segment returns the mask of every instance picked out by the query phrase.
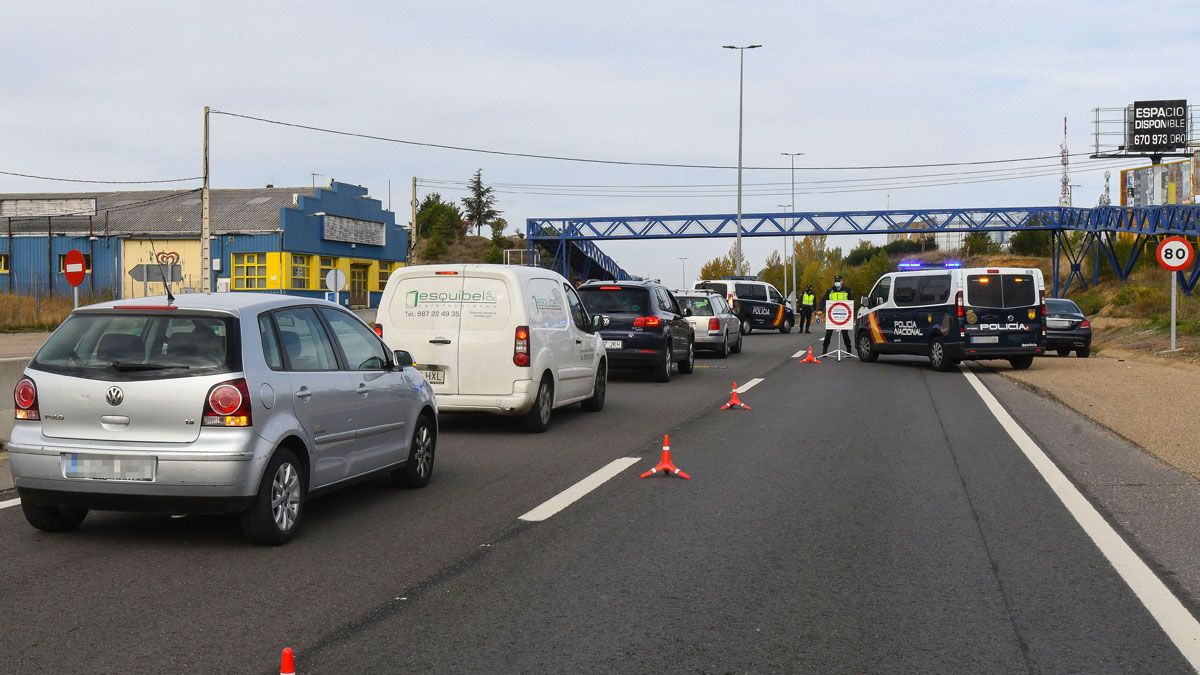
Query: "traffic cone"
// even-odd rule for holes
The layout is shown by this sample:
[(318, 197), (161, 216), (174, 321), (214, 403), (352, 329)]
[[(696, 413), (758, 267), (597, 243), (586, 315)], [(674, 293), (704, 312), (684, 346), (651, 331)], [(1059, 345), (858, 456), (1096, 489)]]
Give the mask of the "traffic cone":
[(655, 467), (640, 475), (641, 479), (660, 473), (667, 475), (676, 475), (686, 480), (690, 480), (691, 477), (673, 464), (670, 455), (670, 450), (669, 435), (664, 435), (662, 453), (660, 461)]
[(280, 672), (281, 675), (295, 675), (296, 672), (294, 662), (293, 648), (287, 647), (282, 650)]
[(732, 386), (731, 398), (727, 403), (721, 406), (721, 410), (725, 410), (733, 408), (741, 408), (748, 411), (752, 408), (740, 401), (736, 382), (734, 382)]
[(815, 357), (813, 353), (812, 346), (808, 345), (806, 356), (802, 359), (801, 359), (800, 363), (821, 363), (821, 361)]

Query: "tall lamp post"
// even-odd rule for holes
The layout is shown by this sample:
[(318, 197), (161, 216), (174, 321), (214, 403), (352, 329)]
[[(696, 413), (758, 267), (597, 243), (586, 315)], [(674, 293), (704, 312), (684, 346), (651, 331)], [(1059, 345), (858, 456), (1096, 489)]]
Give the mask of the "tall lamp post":
[[(789, 157), (791, 169), (791, 198), (792, 204), (791, 209), (795, 210), (795, 157), (804, 155), (806, 153), (798, 152), (781, 152), (780, 154)], [(794, 235), (790, 238), (792, 254), (792, 289), (799, 301), (798, 283), (794, 245)], [(796, 223), (795, 217), (793, 218), (793, 233)]]
[[(783, 293), (785, 300), (785, 304), (788, 294), (788, 259), (786, 249), (787, 243), (791, 238), (785, 236), (785, 252), (782, 259), (783, 285), (784, 283)], [(784, 212), (790, 212), (794, 209), (794, 204), (778, 204), (777, 208), (787, 210)], [(791, 291), (796, 292), (793, 281), (793, 287)], [(794, 246), (793, 248), (793, 258), (794, 256)]]
[(686, 290), (686, 261), (689, 257), (677, 257), (681, 262), (681, 290)]
[(742, 260), (742, 170), (743, 144), (743, 94), (744, 72), (744, 52), (749, 49), (759, 48), (763, 45), (754, 44), (741, 47), (732, 45), (723, 45), (723, 48), (737, 50), (739, 54), (739, 109), (738, 142), (737, 185), (737, 225), (735, 251), (736, 255), (735, 265), (740, 267)]

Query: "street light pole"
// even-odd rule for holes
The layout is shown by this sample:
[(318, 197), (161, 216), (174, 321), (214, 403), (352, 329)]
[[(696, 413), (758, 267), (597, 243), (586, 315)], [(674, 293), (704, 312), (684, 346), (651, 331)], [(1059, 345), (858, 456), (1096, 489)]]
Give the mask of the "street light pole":
[[(788, 259), (786, 249), (782, 261), (783, 292), (785, 303), (788, 295)], [(794, 208), (794, 204), (778, 204), (777, 207), (783, 209), (787, 209), (787, 212), (791, 212)], [(791, 238), (785, 235), (785, 247)], [(793, 286), (792, 291), (796, 292), (793, 280)], [(794, 250), (793, 252), (793, 260), (794, 258)]]
[[(791, 209), (795, 212), (795, 164), (795, 157), (804, 155), (806, 153), (797, 153), (781, 152), (782, 155), (789, 156), (791, 167)], [(790, 238), (792, 253), (792, 288), (798, 303), (799, 299), (798, 282), (796, 264), (796, 259), (794, 245), (794, 235)], [(794, 233), (797, 220), (793, 216), (793, 225), (792, 229)]]
[(681, 262), (681, 290), (686, 290), (686, 261), (689, 257), (677, 257)]
[(726, 49), (733, 49), (739, 51), (739, 108), (738, 141), (737, 186), (737, 223), (735, 253), (735, 272), (739, 272), (742, 261), (742, 173), (743, 155), (743, 107), (744, 75), (744, 50), (759, 48), (762, 46), (756, 44), (742, 47), (731, 45), (722, 45)]

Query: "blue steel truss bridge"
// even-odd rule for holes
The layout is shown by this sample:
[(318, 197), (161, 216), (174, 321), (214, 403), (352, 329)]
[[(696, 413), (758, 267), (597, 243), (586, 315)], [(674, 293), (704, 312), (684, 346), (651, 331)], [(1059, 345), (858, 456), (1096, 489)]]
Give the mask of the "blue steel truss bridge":
[[(1053, 294), (1062, 295), (1077, 285), (1083, 288), (1099, 282), (1100, 267), (1107, 263), (1121, 281), (1127, 278), (1151, 241), (1170, 235), (1200, 237), (1200, 206), (1174, 205), (1138, 207), (1101, 206), (1092, 208), (1046, 207), (977, 208), (818, 212), (743, 213), (742, 237), (938, 233), (1009, 232), (1044, 230), (1052, 233)], [(632, 277), (597, 246), (596, 241), (625, 240), (735, 238), (738, 220), (735, 214), (562, 218), (532, 218), (527, 220), (528, 261), (553, 268), (568, 277), (626, 280)], [(1200, 279), (1200, 260), (1192, 268), (1178, 273), (1180, 285), (1190, 294)], [(1133, 247), (1116, 246), (1120, 237), (1133, 238)], [(1091, 280), (1083, 273), (1083, 263), (1091, 256)]]

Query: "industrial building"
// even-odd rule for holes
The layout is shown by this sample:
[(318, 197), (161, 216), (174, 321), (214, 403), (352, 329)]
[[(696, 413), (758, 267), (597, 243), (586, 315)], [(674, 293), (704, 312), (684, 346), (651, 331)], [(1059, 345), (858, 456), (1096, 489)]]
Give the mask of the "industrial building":
[[(0, 194), (0, 291), (46, 295), (71, 292), (63, 276), (64, 256), (72, 248), (84, 252), (89, 274), (81, 289), (85, 296), (128, 298), (162, 294), (164, 281), (170, 282), (175, 293), (200, 291), (200, 190), (170, 191), (161, 190), (51, 194)], [(339, 300), (353, 307), (376, 306), (389, 274), (408, 259), (409, 232), (361, 186), (332, 181), (326, 186), (297, 188), (211, 189), (212, 291), (253, 291), (324, 297), (324, 276), (332, 269), (342, 269), (349, 283)]]

